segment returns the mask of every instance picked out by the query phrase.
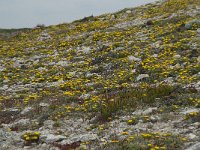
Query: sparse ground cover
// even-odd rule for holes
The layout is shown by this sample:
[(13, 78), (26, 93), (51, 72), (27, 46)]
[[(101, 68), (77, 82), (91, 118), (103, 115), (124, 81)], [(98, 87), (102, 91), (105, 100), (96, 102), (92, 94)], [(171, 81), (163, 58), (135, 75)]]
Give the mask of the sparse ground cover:
[[(135, 8), (125, 9), (113, 14), (107, 14), (96, 17), (92, 16), (70, 23), (24, 30), (15, 31), (16, 35), (0, 36), (0, 121), (1, 125), (0, 134), (0, 144), (3, 149), (13, 149), (12, 144), (17, 149), (31, 148), (36, 149), (61, 149), (65, 150), (72, 149), (134, 149), (138, 150), (175, 149), (185, 149), (199, 144), (200, 134), (199, 128), (200, 124), (200, 44), (200, 4), (198, 0), (170, 0), (154, 3)], [(1, 30), (3, 34), (13, 32)]]

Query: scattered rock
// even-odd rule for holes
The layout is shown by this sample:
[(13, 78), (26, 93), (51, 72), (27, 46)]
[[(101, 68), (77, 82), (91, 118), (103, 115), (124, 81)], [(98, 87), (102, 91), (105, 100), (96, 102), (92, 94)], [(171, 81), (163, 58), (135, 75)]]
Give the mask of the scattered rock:
[(173, 58), (177, 59), (181, 58), (181, 55), (177, 55), (173, 56)]
[(173, 77), (169, 77), (165, 79), (164, 82), (168, 84), (174, 84), (174, 80)]
[(131, 14), (133, 12), (131, 10), (127, 10), (126, 12), (127, 14)]
[(87, 54), (91, 51), (91, 48), (89, 47), (82, 47), (82, 50), (81, 51)]
[(39, 106), (44, 107), (48, 107), (50, 105), (47, 103), (40, 103)]
[(51, 39), (51, 36), (45, 31), (43, 32), (42, 32), (38, 38), (38, 41), (42, 41)]
[(63, 140), (67, 138), (66, 137), (61, 135), (47, 134), (49, 135), (45, 135), (41, 136), (41, 139), (45, 138), (46, 136), (46, 138), (45, 142), (48, 143), (58, 142)]
[(128, 57), (129, 61), (133, 61), (140, 62), (141, 60), (141, 59), (134, 56), (130, 56)]
[(192, 112), (199, 112), (200, 110), (200, 109), (195, 108), (192, 108), (185, 110), (181, 112), (180, 113), (185, 115)]
[(32, 107), (27, 107), (19, 114), (24, 115), (31, 111), (32, 109)]
[(186, 149), (187, 150), (200, 150), (200, 142), (199, 142), (195, 144)]
[(149, 107), (151, 108), (147, 108), (146, 110), (138, 110), (132, 113), (134, 115), (146, 115), (150, 114), (154, 112), (159, 108), (155, 107)]
[(195, 19), (193, 20), (192, 20), (186, 23), (185, 26), (186, 29), (191, 30), (194, 24), (199, 25), (200, 25), (200, 20), (199, 19)]
[(188, 138), (192, 140), (198, 137), (194, 134), (192, 133), (191, 132), (188, 136)]
[(140, 74), (136, 79), (136, 81), (139, 81), (145, 78), (149, 78), (149, 75), (147, 74)]
[(67, 67), (68, 65), (68, 61), (60, 61), (56, 64), (62, 66), (63, 67)]
[(75, 136), (70, 138), (71, 141), (75, 142), (79, 141), (83, 142), (90, 141), (98, 139), (98, 135), (97, 134), (87, 133), (89, 134), (84, 134)]
[(197, 62), (199, 62), (200, 64), (200, 56), (197, 57)]
[(151, 107), (149, 108), (144, 111), (143, 112), (144, 115), (146, 115), (154, 112), (159, 108), (155, 107)]

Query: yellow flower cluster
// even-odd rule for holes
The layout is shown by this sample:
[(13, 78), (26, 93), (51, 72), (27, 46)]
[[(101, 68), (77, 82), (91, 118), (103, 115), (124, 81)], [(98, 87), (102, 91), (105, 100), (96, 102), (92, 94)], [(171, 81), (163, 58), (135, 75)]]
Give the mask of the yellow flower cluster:
[(28, 142), (37, 142), (38, 141), (41, 134), (38, 132), (30, 132), (26, 133), (22, 135), (22, 139), (23, 139)]

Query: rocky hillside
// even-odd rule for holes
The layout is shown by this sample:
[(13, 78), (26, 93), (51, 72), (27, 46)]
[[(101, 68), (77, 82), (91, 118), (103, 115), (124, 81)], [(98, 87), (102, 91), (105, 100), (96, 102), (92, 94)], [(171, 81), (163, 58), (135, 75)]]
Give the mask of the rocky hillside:
[(0, 150), (21, 150), (25, 149), (36, 150), (68, 150), (72, 149), (85, 150), (172, 150), (200, 150), (200, 0), (165, 0), (134, 8), (128, 8), (112, 14), (86, 17), (68, 24), (53, 25), (46, 27), (39, 27), (27, 30), (23, 30), (12, 36), (0, 36)]

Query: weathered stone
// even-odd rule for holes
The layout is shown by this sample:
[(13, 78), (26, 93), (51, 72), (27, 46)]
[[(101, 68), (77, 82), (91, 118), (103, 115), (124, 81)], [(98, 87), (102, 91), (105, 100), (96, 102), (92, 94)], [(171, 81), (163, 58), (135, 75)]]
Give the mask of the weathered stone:
[(200, 150), (200, 142), (199, 142), (195, 144), (186, 149), (187, 150)]
[(63, 67), (69, 66), (68, 65), (68, 61), (60, 61), (56, 64), (59, 65)]
[(50, 105), (47, 103), (40, 103), (39, 106), (44, 107), (48, 107)]
[(66, 137), (61, 135), (47, 134), (49, 135), (44, 135), (43, 138), (44, 138), (44, 136), (46, 137), (46, 141), (45, 139), (46, 143), (51, 143), (61, 141), (65, 139), (66, 139)]
[(130, 56), (128, 57), (129, 61), (136, 61), (140, 62), (141, 60), (141, 59), (134, 56)]
[(197, 138), (197, 136), (195, 134), (191, 133), (188, 135), (188, 138), (192, 140), (193, 139)]
[(175, 59), (177, 59), (181, 58), (181, 55), (177, 55), (173, 56)]
[(24, 115), (31, 111), (32, 109), (32, 107), (27, 107), (19, 114)]
[(200, 110), (200, 109), (196, 108), (191, 108), (189, 109), (188, 109), (184, 111), (180, 112), (180, 113), (185, 115), (192, 112), (199, 112)]
[(197, 57), (197, 62), (199, 62), (200, 64), (200, 56)]
[(82, 50), (80, 50), (87, 54), (88, 53), (92, 50), (91, 49), (90, 47), (82, 47)]
[(98, 139), (98, 138), (97, 134), (93, 134), (89, 133), (88, 134), (84, 134), (75, 136), (70, 138), (70, 140), (74, 142), (79, 141), (83, 142), (90, 141)]
[(127, 10), (126, 13), (129, 14), (133, 12), (131, 10)]
[(140, 74), (136, 79), (136, 81), (139, 81), (145, 78), (149, 78), (149, 75), (147, 74)]

